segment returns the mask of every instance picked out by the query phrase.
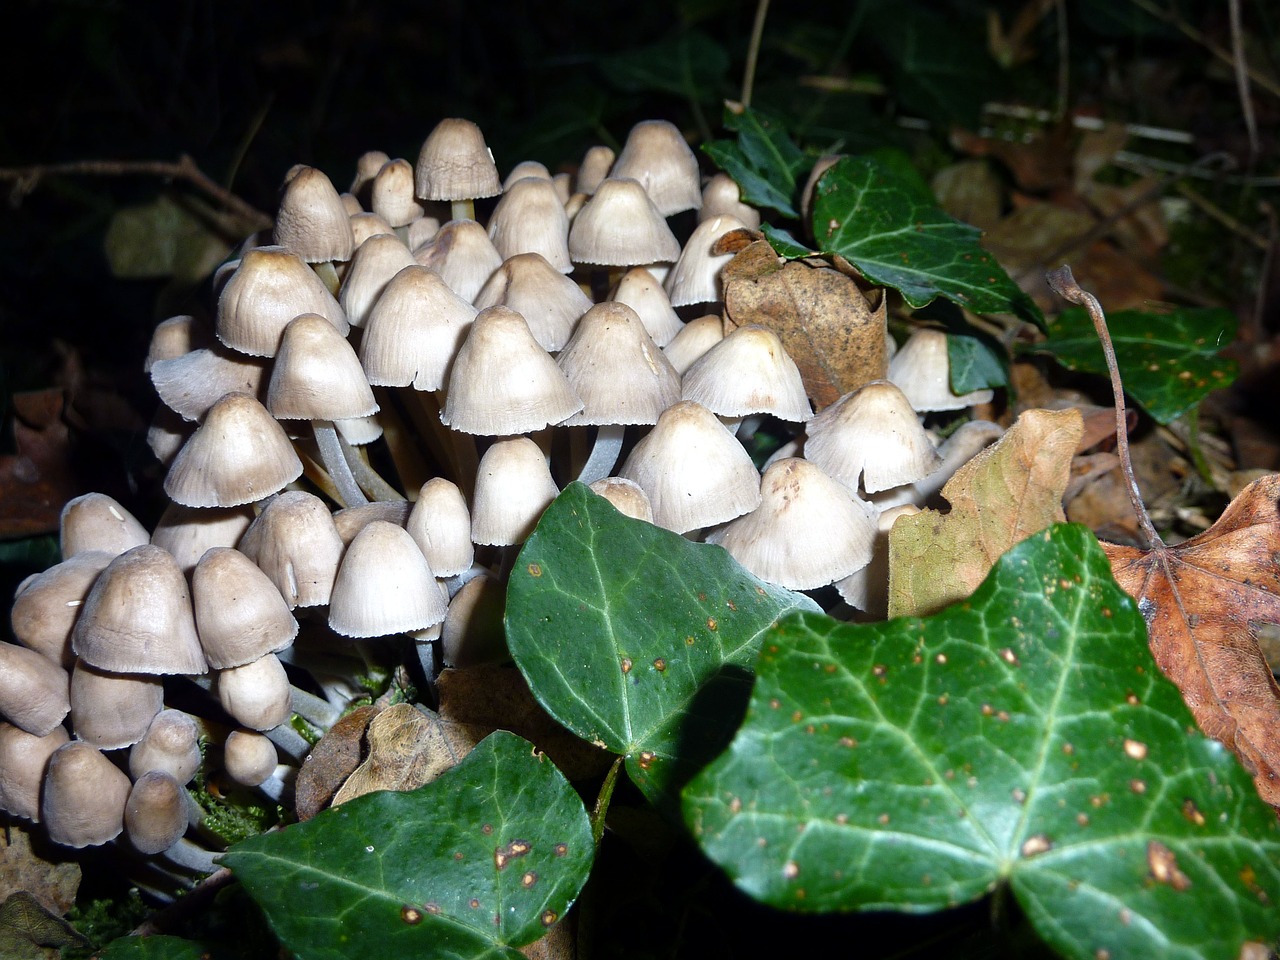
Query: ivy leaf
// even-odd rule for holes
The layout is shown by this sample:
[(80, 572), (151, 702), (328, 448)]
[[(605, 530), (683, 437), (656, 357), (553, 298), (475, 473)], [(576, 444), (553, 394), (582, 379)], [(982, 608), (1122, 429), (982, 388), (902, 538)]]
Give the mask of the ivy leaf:
[(709, 141), (701, 149), (738, 184), (741, 198), (746, 203), (775, 210), (788, 218), (798, 218), (799, 214), (793, 205), (796, 201), (800, 175), (808, 171), (813, 161), (794, 142), (779, 121), (749, 108), (738, 110), (726, 108), (723, 118), (725, 128), (738, 134), (737, 141), (723, 140)]
[(869, 281), (898, 290), (910, 306), (920, 309), (939, 295), (976, 313), (1009, 313), (1043, 328), (1043, 313), (978, 242), (981, 230), (950, 218), (936, 203), (930, 191), (903, 154), (891, 151), (871, 156), (843, 157), (822, 176), (816, 189), (813, 217), (814, 235), (822, 253), (839, 255), (854, 265)]
[[(1196, 406), (1212, 390), (1230, 385), (1238, 372), (1236, 362), (1217, 354), (1235, 338), (1236, 320), (1232, 313), (1226, 309), (1177, 307), (1161, 313), (1131, 310), (1108, 313), (1107, 322), (1126, 392), (1156, 420), (1166, 425)], [(1082, 308), (1068, 308), (1048, 324), (1048, 339), (1030, 349), (1051, 353), (1065, 368), (1107, 376), (1104, 354), (1090, 318)]]
[(549, 507), (519, 555), (507, 588), (506, 626), (509, 649), (535, 697), (556, 720), (582, 738), (626, 757), (628, 774), (654, 803), (670, 802), (686, 779), (724, 748), (743, 714), (752, 681), (751, 671), (763, 632), (787, 611), (819, 609), (810, 599), (764, 582), (744, 570), (720, 547), (693, 542), (652, 524), (627, 518), (581, 483), (571, 483)]
[(1045, 942), (1067, 957), (1128, 956), (1235, 958), (1246, 939), (1271, 943), (1280, 931), (1280, 825), (1225, 747), (1198, 734), (1180, 695), (1154, 665), (1137, 605), (1113, 582), (1106, 558), (1089, 530), (1077, 525), (1056, 525), (1012, 548), (971, 598), (929, 617), (855, 626), (808, 613), (788, 617), (767, 634), (747, 720), (728, 751), (687, 786), (683, 800), (686, 820), (706, 852), (744, 891), (770, 904), (804, 912), (867, 909), (931, 910), (970, 901), (1005, 883)]
[(586, 880), (594, 854), (588, 818), (577, 794), (550, 761), (536, 755), (528, 741), (500, 731), (487, 737), (456, 767), (413, 792), (375, 792), (322, 812), (309, 821), (238, 843), (222, 859), (261, 906), (280, 941), (302, 960), (335, 960), (357, 956), (487, 957), (519, 958), (512, 948), (532, 942), (567, 911)]
[(703, 101), (721, 89), (730, 63), (729, 55), (720, 43), (700, 31), (689, 30), (649, 45), (602, 57), (598, 64), (606, 78), (621, 90), (642, 93), (656, 91), (681, 97), (693, 103)]

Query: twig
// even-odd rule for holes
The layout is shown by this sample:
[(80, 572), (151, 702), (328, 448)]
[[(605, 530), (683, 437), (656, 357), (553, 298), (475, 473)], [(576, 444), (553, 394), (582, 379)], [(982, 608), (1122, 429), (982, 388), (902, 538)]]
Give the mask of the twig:
[(1251, 96), (1248, 62), (1244, 49), (1244, 35), (1241, 16), (1240, 0), (1228, 0), (1232, 48), (1232, 62), (1240, 105), (1248, 137), (1250, 153), (1249, 164), (1251, 168), (1259, 155), (1260, 149), (1257, 127)]
[(1069, 266), (1064, 265), (1047, 273), (1046, 278), (1050, 287), (1066, 300), (1085, 308), (1091, 319), (1102, 345), (1112, 385), (1116, 420), (1117, 452), (1133, 506), (1140, 526), (1152, 550), (1163, 550), (1164, 543), (1155, 528), (1145, 507), (1132, 465), (1129, 447), (1124, 393), (1113, 346), (1102, 307), (1096, 298), (1082, 289), (1075, 281)]
[(0, 181), (12, 181), (14, 185), (11, 196), (19, 198), (33, 191), (44, 177), (73, 175), (110, 176), (125, 176), (140, 175), (187, 182), (229, 211), (245, 220), (251, 230), (267, 229), (273, 224), (272, 218), (215, 182), (202, 172), (190, 156), (183, 154), (177, 162), (147, 161), (86, 160), (52, 164), (39, 164), (22, 167), (0, 168)]
[(761, 43), (770, 0), (757, 0), (757, 4), (747, 53), (740, 99), (743, 107), (749, 107), (753, 92), (754, 80)]

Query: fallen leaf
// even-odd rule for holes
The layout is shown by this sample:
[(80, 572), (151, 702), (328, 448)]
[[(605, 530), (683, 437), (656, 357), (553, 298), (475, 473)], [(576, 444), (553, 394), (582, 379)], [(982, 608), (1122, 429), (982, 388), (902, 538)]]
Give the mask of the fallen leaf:
[(327, 806), (344, 783), (361, 763), (365, 731), (379, 711), (375, 706), (360, 706), (338, 719), (313, 748), (299, 769), (295, 785), (296, 813), (300, 821), (309, 820)]
[[(33, 848), (30, 834), (20, 822), (9, 822), (0, 833), (0, 899), (16, 891), (25, 891), (31, 894), (49, 911), (60, 915), (68, 911), (74, 903), (81, 877), (81, 868), (75, 860), (50, 860)], [(51, 849), (59, 851), (54, 857), (67, 852), (61, 848), (52, 847), (47, 841), (40, 845), (46, 855)]]
[(759, 324), (776, 333), (799, 369), (808, 394), (817, 410), (832, 404), (843, 395), (887, 374), (885, 300), (874, 311), (854, 281), (833, 268), (812, 266), (796, 261), (781, 263), (766, 240), (750, 244), (722, 269), (727, 316), (733, 325)]
[(356, 797), (379, 790), (412, 790), (432, 781), (442, 773), (456, 765), (490, 731), (477, 726), (452, 722), (425, 708), (406, 703), (401, 703), (386, 708), (371, 720), (365, 734), (368, 746), (368, 757), (359, 765), (333, 797), (333, 805), (337, 806)]
[(0, 539), (28, 537), (57, 530), (63, 504), (78, 493), (70, 466), (69, 431), (63, 417), (64, 394), (60, 388), (14, 393), (12, 427), (17, 453), (0, 456)]
[(1137, 600), (1148, 627), (1151, 648), (1158, 666), (1179, 688), (1202, 731), (1232, 749), (1252, 775), (1260, 796), (1274, 806), (1280, 806), (1280, 690), (1260, 650), (1253, 623), (1280, 623), (1280, 571), (1275, 560), (1280, 548), (1280, 475), (1271, 474), (1252, 483), (1235, 498), (1212, 527), (1181, 544), (1145, 549), (1103, 543), (1117, 582)]
[(890, 534), (889, 616), (926, 615), (967, 596), (983, 581), (996, 559), (1016, 543), (1063, 518), (1062, 497), (1069, 480), (1072, 457), (1084, 429), (1078, 410), (1026, 410), (998, 442), (979, 453), (953, 475), (940, 492), (952, 507), (946, 515), (931, 509), (898, 519)]
[(26, 891), (18, 891), (9, 895), (0, 905), (0, 960), (30, 960), (34, 957), (58, 957), (58, 952), (52, 948), (67, 946), (87, 947), (91, 944), (66, 921), (48, 911), (36, 898)]

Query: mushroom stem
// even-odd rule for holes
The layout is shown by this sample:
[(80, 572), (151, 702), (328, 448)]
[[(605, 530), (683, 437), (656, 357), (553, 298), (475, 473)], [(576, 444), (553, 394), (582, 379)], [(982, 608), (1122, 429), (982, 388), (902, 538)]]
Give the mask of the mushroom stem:
[(621, 451), (626, 426), (610, 424), (598, 426), (595, 442), (590, 454), (577, 479), (582, 483), (590, 484), (610, 475)]
[(283, 805), (292, 806), (292, 801), (297, 768), (287, 764), (278, 764), (272, 775), (254, 788), (262, 793), (274, 802)]
[(326, 699), (314, 695), (295, 686), (291, 686), (292, 711), (314, 726), (326, 731), (341, 717), (341, 710)]
[(295, 730), (287, 722), (264, 732), (281, 753), (299, 763), (311, 752), (311, 744)]
[(359, 506), (369, 503), (354, 477), (343, 453), (333, 421), (313, 420), (312, 425), (321, 460), (337, 489), (341, 506), (346, 507)]
[(219, 854), (184, 837), (158, 855), (160, 859), (175, 867), (188, 872), (203, 874), (212, 874), (217, 868), (213, 858)]
[(450, 599), (470, 581), (481, 575), (491, 575), (491, 571), (483, 565), (474, 563), (471, 567), (461, 573), (442, 581)]
[(394, 501), (407, 499), (401, 493), (383, 479), (369, 464), (361, 453), (350, 445), (345, 439), (338, 435), (338, 440), (344, 459), (354, 479), (361, 490), (377, 501)]
[(475, 220), (474, 201), (469, 199), (464, 200), (455, 200), (451, 201), (451, 216), (453, 220)]
[(320, 278), (333, 296), (337, 297), (341, 283), (336, 270), (335, 264), (331, 261), (324, 261), (311, 264), (312, 269)]

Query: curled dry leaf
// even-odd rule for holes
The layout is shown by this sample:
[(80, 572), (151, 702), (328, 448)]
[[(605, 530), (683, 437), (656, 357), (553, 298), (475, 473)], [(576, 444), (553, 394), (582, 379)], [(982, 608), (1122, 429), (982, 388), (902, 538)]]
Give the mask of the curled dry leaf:
[(1280, 690), (1258, 646), (1253, 624), (1280, 620), (1280, 483), (1280, 475), (1273, 474), (1254, 481), (1235, 498), (1211, 528), (1180, 544), (1147, 550), (1103, 543), (1118, 584), (1136, 599), (1147, 622), (1152, 652), (1159, 667), (1180, 689), (1202, 731), (1233, 750), (1251, 774), (1264, 801), (1280, 807)]
[(326, 807), (343, 784), (361, 762), (365, 732), (369, 724), (379, 711), (378, 707), (365, 705), (354, 709), (335, 722), (311, 751), (300, 767), (295, 786), (297, 816), (300, 821), (309, 820)]
[(760, 240), (745, 247), (722, 270), (727, 316), (733, 325), (759, 324), (775, 332), (799, 369), (808, 394), (817, 410), (834, 403), (839, 397), (887, 374), (885, 299), (873, 310), (854, 280), (827, 266), (814, 266), (798, 261), (782, 263), (766, 241)]
[(952, 508), (946, 515), (932, 509), (897, 519), (890, 533), (889, 560), (889, 617), (926, 615), (967, 596), (985, 579), (995, 561), (1012, 546), (1053, 523), (1063, 521), (1062, 497), (1070, 479), (1072, 458), (1084, 431), (1079, 411), (1070, 409), (1061, 411), (1026, 410), (998, 442), (979, 453), (955, 473), (940, 492)]

